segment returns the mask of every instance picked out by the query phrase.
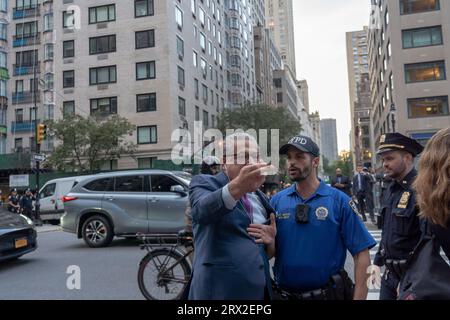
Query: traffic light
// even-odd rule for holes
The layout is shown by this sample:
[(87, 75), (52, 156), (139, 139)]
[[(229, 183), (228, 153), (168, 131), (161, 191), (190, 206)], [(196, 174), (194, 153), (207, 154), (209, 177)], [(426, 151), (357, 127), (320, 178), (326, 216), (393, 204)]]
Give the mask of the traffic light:
[(47, 139), (46, 138), (47, 132), (47, 126), (44, 124), (40, 124), (38, 125), (37, 134), (37, 144), (42, 144), (43, 140)]

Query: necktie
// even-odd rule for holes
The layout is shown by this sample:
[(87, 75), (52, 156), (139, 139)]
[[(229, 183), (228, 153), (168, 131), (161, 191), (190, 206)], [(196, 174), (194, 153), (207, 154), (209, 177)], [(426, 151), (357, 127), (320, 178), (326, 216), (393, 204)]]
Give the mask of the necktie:
[(361, 181), (362, 179), (361, 174), (358, 174), (358, 180), (359, 188), (360, 192), (362, 189), (362, 185)]
[(249, 217), (252, 222), (253, 222), (253, 215), (252, 206), (250, 201), (246, 193), (242, 198), (242, 201)]

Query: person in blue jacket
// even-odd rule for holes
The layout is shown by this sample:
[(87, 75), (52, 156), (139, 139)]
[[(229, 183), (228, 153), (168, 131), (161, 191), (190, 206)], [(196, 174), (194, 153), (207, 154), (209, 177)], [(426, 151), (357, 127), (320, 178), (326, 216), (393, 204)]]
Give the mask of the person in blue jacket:
[[(192, 208), (194, 243), (195, 249), (193, 271), (189, 293), (189, 300), (256, 300), (271, 299), (271, 285), (268, 260), (268, 255), (272, 255), (275, 248), (274, 242), (276, 232), (274, 212), (264, 194), (258, 190), (265, 180), (265, 176), (261, 169), (266, 168), (267, 164), (257, 162), (258, 148), (254, 139), (248, 135), (243, 133), (228, 136), (225, 141), (226, 149), (233, 153), (224, 157), (224, 171), (216, 176), (206, 175), (195, 176), (191, 181), (189, 191)], [(238, 163), (242, 157), (243, 163)]]

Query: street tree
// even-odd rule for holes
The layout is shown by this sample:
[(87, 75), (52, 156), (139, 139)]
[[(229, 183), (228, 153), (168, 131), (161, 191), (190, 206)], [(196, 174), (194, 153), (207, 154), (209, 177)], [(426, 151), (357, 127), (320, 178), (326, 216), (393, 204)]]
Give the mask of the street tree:
[[(279, 129), (280, 139), (280, 145), (285, 143), (294, 136), (300, 134), (302, 129), (299, 121), (295, 119), (285, 107), (273, 107), (262, 104), (255, 104), (251, 105), (245, 105), (235, 108), (228, 108), (223, 110), (218, 119), (218, 129), (221, 130), (223, 134), (226, 134), (226, 129), (241, 129), (245, 130), (254, 129), (258, 133), (260, 129)], [(270, 143), (270, 132), (269, 130), (268, 139)]]
[(49, 160), (51, 164), (55, 169), (63, 171), (71, 170), (79, 172), (93, 172), (98, 171), (105, 162), (112, 160), (116, 160), (125, 155), (133, 156), (136, 150), (136, 145), (125, 138), (131, 136), (136, 128), (127, 119), (116, 115), (106, 116), (99, 114), (86, 117), (76, 114), (66, 115), (60, 120), (49, 123), (50, 132), (58, 142), (56, 147)]

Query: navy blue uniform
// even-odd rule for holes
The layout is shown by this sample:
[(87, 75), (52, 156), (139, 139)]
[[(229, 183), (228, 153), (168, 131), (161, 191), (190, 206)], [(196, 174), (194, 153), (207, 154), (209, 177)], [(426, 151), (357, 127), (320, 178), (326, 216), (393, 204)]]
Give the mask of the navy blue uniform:
[[(353, 256), (364, 250), (374, 247), (376, 242), (367, 230), (356, 213), (355, 205), (347, 195), (321, 182), (317, 192), (307, 199), (303, 199), (297, 191), (295, 185), (280, 192), (271, 199), (271, 204), (276, 212), (277, 231), (276, 242), (276, 256), (274, 270), (275, 280), (280, 287), (288, 291), (301, 293), (324, 287), (332, 276), (337, 274), (344, 266), (348, 249)], [(310, 221), (306, 224), (300, 224), (296, 222), (296, 208), (297, 204), (307, 204), (309, 208), (308, 215)]]
[(382, 229), (382, 236), (379, 253), (378, 252), (374, 263), (380, 266), (386, 265), (387, 269), (382, 279), (382, 285), (380, 295), (381, 300), (397, 300), (397, 288), (400, 280), (402, 269), (409, 255), (413, 250), (419, 241), (421, 233), (420, 228), (420, 224), (418, 216), (419, 210), (416, 204), (415, 193), (412, 187), (412, 183), (417, 175), (417, 171), (413, 169), (400, 183), (396, 181), (392, 182), (386, 192), (382, 209), (381, 214), (383, 222)]

